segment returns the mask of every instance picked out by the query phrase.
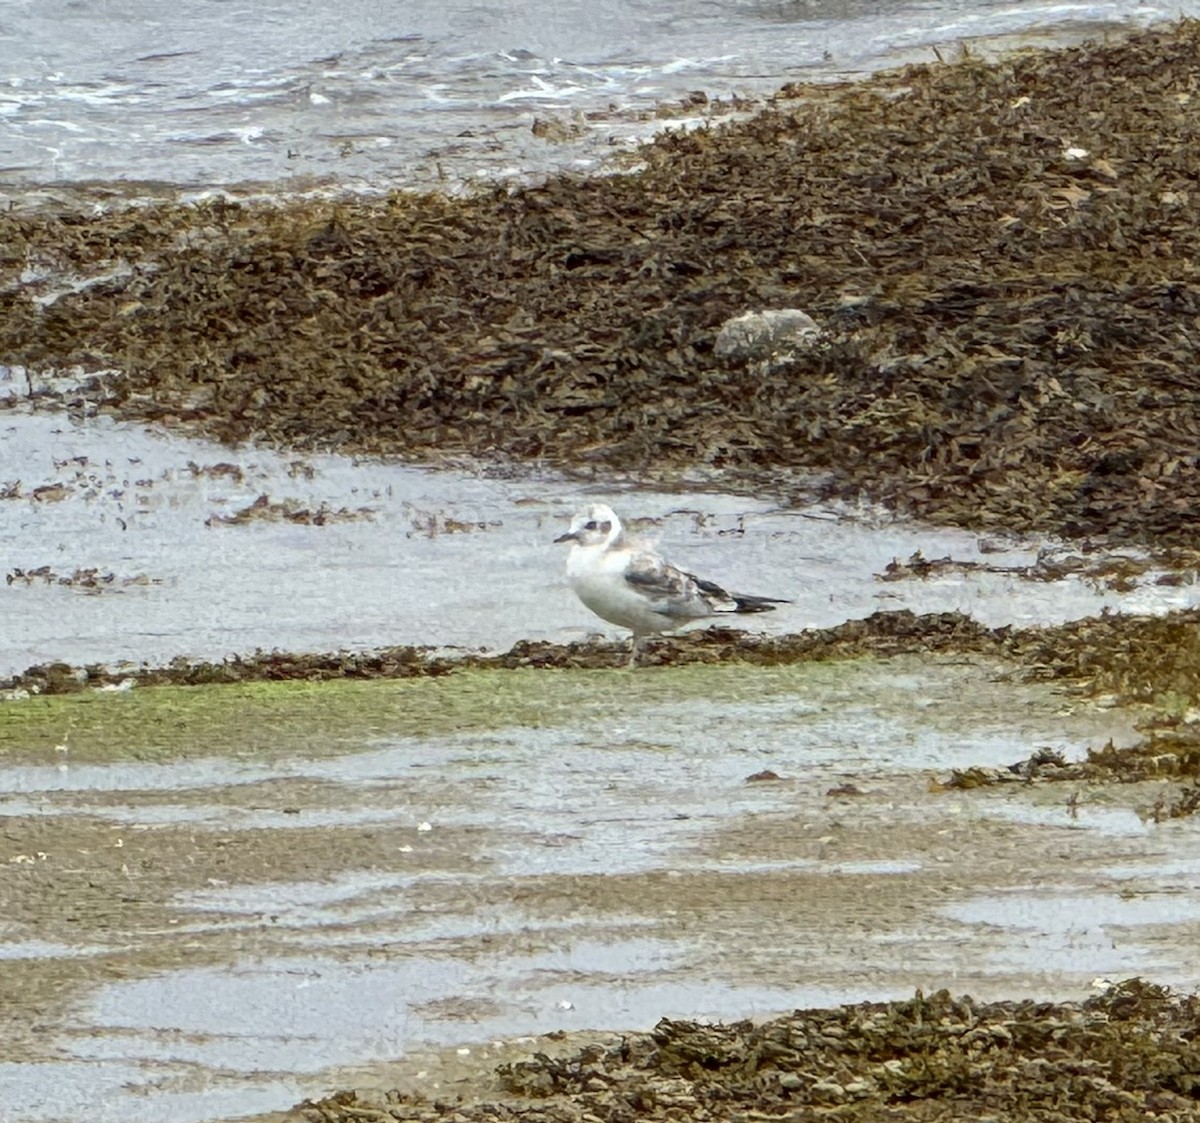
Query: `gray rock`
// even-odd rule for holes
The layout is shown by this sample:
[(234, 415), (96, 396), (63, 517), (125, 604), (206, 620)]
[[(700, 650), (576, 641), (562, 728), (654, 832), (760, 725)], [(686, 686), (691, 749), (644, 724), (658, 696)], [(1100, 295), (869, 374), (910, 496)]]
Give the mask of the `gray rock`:
[(715, 345), (715, 353), (720, 358), (744, 360), (770, 358), (786, 352), (792, 353), (809, 349), (822, 334), (819, 325), (806, 313), (797, 309), (781, 309), (748, 312), (726, 321), (719, 331)]

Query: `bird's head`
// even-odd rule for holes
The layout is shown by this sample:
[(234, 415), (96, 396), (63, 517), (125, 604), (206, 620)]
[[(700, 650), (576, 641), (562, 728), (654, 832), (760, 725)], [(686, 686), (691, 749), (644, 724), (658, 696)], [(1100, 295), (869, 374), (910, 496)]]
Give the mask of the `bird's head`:
[(596, 504), (589, 506), (586, 510), (575, 515), (568, 531), (555, 539), (555, 543), (572, 542), (585, 547), (611, 544), (621, 533), (621, 524), (615, 512), (608, 505)]

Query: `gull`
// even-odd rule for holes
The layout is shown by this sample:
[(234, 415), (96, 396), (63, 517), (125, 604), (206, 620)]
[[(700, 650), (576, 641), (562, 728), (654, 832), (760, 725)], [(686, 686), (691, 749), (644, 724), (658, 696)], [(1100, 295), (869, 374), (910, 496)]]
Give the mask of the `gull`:
[(555, 539), (556, 543), (572, 542), (567, 564), (567, 576), (574, 591), (585, 606), (602, 619), (632, 631), (630, 666), (636, 665), (640, 638), (646, 635), (672, 631), (690, 623), (719, 614), (767, 612), (790, 601), (727, 592), (718, 585), (677, 568), (650, 547), (629, 538), (616, 514), (608, 505), (595, 504), (575, 516), (568, 531)]

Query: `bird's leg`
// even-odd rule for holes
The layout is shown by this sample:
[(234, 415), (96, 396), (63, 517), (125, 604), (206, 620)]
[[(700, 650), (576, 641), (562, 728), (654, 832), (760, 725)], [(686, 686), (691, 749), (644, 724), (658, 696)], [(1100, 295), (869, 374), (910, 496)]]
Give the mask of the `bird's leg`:
[(632, 669), (636, 668), (639, 654), (639, 635), (635, 632), (631, 634), (631, 642), (630, 657), (628, 663), (628, 668)]

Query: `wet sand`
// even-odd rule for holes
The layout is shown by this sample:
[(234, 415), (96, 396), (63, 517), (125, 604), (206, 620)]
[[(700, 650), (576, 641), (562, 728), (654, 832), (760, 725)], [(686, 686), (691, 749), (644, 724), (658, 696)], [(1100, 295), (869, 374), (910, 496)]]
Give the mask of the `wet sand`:
[[(125, 1119), (211, 1119), (284, 1104), (341, 1085), (413, 1075), (413, 1089), (433, 1092), (449, 1075), (427, 1059), (449, 1046), (464, 1067), (480, 1045), (547, 1032), (649, 1028), (661, 1015), (729, 1019), (865, 999), (894, 999), (947, 984), (981, 998), (1078, 996), (1097, 974), (1146, 973), (1183, 987), (1195, 986), (1194, 821), (1152, 826), (1140, 817), (1156, 785), (1107, 790), (1088, 784), (931, 792), (930, 780), (971, 764), (1003, 765), (1044, 743), (1076, 756), (1088, 744), (1136, 741), (1130, 714), (1010, 679), (1005, 665), (985, 660), (906, 657), (744, 672), (735, 666), (557, 673), (498, 671), (413, 682), (315, 685), (323, 712), (341, 716), (339, 738), (304, 737), (286, 724), (288, 697), (273, 686), (278, 719), (266, 739), (261, 718), (242, 723), (238, 742), (217, 738), (207, 756), (205, 700), (220, 708), (230, 687), (194, 688), (196, 709), (176, 721), (181, 754), (161, 752), (149, 764), (111, 715), (139, 695), (95, 695), (77, 705), (67, 751), (2, 773), (7, 874), (4, 1006), (11, 1012), (5, 1077), (34, 1118), (82, 1117), (93, 1101)], [(502, 708), (464, 733), (434, 732), (473, 677), (478, 692), (495, 695), (495, 676), (515, 677), (542, 717), (513, 725)], [(407, 699), (390, 722), (381, 706), (399, 689)], [(430, 733), (412, 731), (413, 709), (431, 713)]]

